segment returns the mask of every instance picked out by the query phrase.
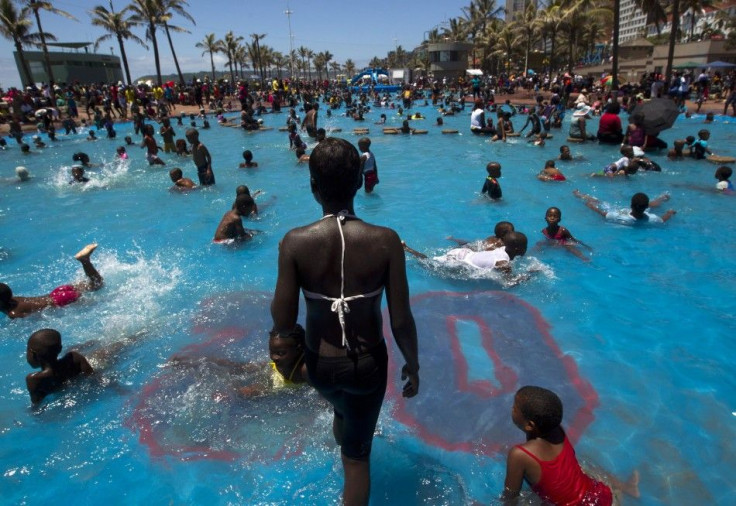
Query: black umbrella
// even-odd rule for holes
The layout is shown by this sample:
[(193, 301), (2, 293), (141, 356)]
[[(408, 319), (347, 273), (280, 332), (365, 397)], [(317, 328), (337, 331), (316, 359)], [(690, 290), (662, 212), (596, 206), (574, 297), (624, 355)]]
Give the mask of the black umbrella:
[(635, 114), (641, 114), (644, 118), (642, 125), (647, 134), (655, 135), (666, 129), (671, 128), (680, 112), (678, 105), (672, 100), (668, 98), (655, 98), (636, 105), (634, 109), (630, 112), (630, 117)]

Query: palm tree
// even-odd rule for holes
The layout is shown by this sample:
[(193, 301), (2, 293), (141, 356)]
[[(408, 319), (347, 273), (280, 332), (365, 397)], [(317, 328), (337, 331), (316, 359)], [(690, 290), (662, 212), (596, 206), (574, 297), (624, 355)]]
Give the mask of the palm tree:
[(322, 71), (326, 69), (326, 63), (324, 59), (324, 55), (321, 51), (314, 56), (314, 67), (317, 73), (319, 82), (322, 80)]
[(288, 67), (290, 62), (288, 58), (281, 53), (276, 51), (272, 52), (272, 61), (273, 65), (276, 69), (279, 80), (282, 76), (282, 70)]
[(667, 13), (664, 5), (661, 0), (637, 0), (637, 5), (642, 12), (647, 15), (646, 22), (648, 24), (654, 24), (658, 34), (661, 34), (661, 26), (667, 22)]
[(124, 45), (124, 40), (130, 39), (146, 48), (147, 47), (144, 41), (132, 33), (130, 29), (132, 25), (128, 17), (126, 17), (129, 10), (127, 6), (119, 12), (115, 12), (112, 4), (112, 0), (110, 0), (110, 8), (109, 12), (104, 6), (99, 5), (90, 11), (92, 25), (103, 28), (108, 33), (98, 38), (95, 42), (94, 48), (96, 51), (101, 43), (113, 37), (117, 39), (126, 76), (127, 85), (132, 83), (127, 56)]
[[(473, 45), (473, 60), (475, 63), (475, 59), (476, 40), (482, 37), (486, 33), (488, 24), (499, 19), (501, 15), (505, 10), (503, 6), (498, 6), (495, 0), (472, 0), (470, 5), (462, 9), (465, 14), (464, 23), (466, 33), (471, 38)], [(485, 54), (482, 54), (481, 60), (485, 60)]]
[(34, 81), (24, 54), (23, 47), (24, 43), (34, 44), (40, 38), (39, 34), (35, 34), (29, 33), (29, 28), (33, 25), (30, 17), (31, 11), (29, 7), (25, 6), (18, 9), (12, 0), (0, 0), (0, 33), (4, 37), (13, 41), (19, 59), (21, 64), (22, 73), (21, 80), (25, 86), (32, 86)]
[(336, 79), (338, 74), (341, 70), (341, 65), (338, 63), (340, 62), (332, 61), (329, 64), (329, 66), (334, 73)]
[(161, 18), (163, 13), (161, 3), (157, 0), (132, 0), (132, 2), (128, 7), (133, 14), (130, 18), (130, 21), (136, 24), (141, 25), (146, 27), (146, 38), (151, 41), (154, 51), (154, 58), (156, 70), (157, 82), (158, 86), (162, 85), (161, 71), (159, 51), (156, 33), (156, 29), (161, 23)]
[(671, 83), (672, 73), (672, 66), (674, 58), (674, 51), (678, 36), (679, 29), (680, 7), (680, 0), (672, 0), (671, 9), (672, 22), (671, 23), (671, 30), (669, 40), (668, 54), (665, 74), (667, 83)]
[(226, 33), (225, 37), (217, 42), (218, 46), (218, 50), (226, 55), (228, 59), (227, 63), (230, 68), (231, 80), (231, 84), (235, 85), (235, 76), (233, 70), (233, 65), (235, 61), (234, 56), (243, 38), (242, 36), (235, 36), (232, 31)]
[(517, 32), (521, 35), (525, 43), (525, 55), (523, 76), (527, 76), (529, 56), (533, 44), (535, 44), (539, 36), (539, 25), (536, 21), (538, 18), (538, 10), (535, 2), (529, 2), (526, 6), (523, 12), (517, 12), (512, 23)]
[(542, 13), (541, 18), (545, 30), (550, 36), (550, 54), (549, 58), (548, 71), (552, 72), (556, 68), (554, 64), (555, 63), (556, 51), (555, 53), (557, 37), (563, 22), (563, 11), (559, 0), (553, 0)]
[(308, 55), (310, 51), (309, 49), (303, 46), (301, 46), (296, 50), (301, 60), (302, 66), (302, 70), (306, 69), (307, 67), (306, 60)]
[(563, 16), (564, 23), (563, 27), (568, 36), (568, 71), (572, 73), (575, 62), (576, 47), (579, 41), (579, 36), (590, 21), (594, 19), (605, 19), (609, 22), (611, 21), (612, 13), (611, 9), (605, 6), (605, 4), (600, 4), (595, 0), (563, 0), (564, 13)]
[[(252, 58), (250, 59), (253, 60), (253, 55), (250, 49), (250, 47), (247, 43), (244, 45), (239, 43), (233, 55), (234, 63), (235, 64), (236, 74), (240, 79), (244, 78), (244, 69), (249, 66), (248, 62), (248, 58)], [(256, 70), (256, 63), (253, 64), (253, 69)], [(238, 72), (238, 65), (241, 68)]]
[(334, 55), (327, 50), (323, 52), (325, 67), (326, 75), (326, 79), (329, 80), (329, 73), (328, 69), (331, 67), (330, 62), (332, 62)]
[(380, 59), (376, 56), (375, 56), (369, 61), (368, 66), (374, 68), (381, 68), (385, 66), (385, 60)]
[(265, 76), (261, 54), (260, 40), (266, 37), (267, 34), (255, 34), (250, 34), (250, 36), (253, 40), (253, 46), (256, 59), (254, 61), (254, 70), (257, 69), (260, 77), (261, 87), (263, 87)]
[(213, 54), (219, 52), (218, 40), (217, 42), (214, 32), (206, 35), (202, 41), (195, 44), (195, 47), (203, 49), (202, 56), (203, 56), (207, 53), (209, 53), (211, 65), (212, 79), (213, 84), (216, 80), (215, 75), (215, 68)]
[(29, 0), (29, 6), (34, 14), (40, 38), (40, 43), (43, 53), (47, 76), (50, 84), (49, 89), (53, 100), (54, 89), (52, 85), (54, 78), (46, 43), (46, 36), (55, 41), (55, 38), (50, 34), (45, 34), (42, 27), (39, 11), (42, 10), (50, 12), (54, 14), (60, 15), (69, 19), (76, 20), (76, 18), (67, 12), (56, 8), (52, 5), (50, 1), (38, 0)]
[(314, 58), (315, 54), (313, 50), (309, 49), (308, 49), (306, 54), (307, 62), (307, 66), (308, 78), (311, 82), (311, 60)]
[(465, 41), (467, 34), (467, 28), (465, 23), (462, 18), (450, 18), (448, 27), (443, 29), (443, 37), (452, 41)]
[(704, 8), (713, 8), (713, 0), (683, 0), (682, 7), (685, 13), (689, 16), (690, 26), (690, 35), (687, 41), (692, 41), (694, 38), (694, 29), (699, 15), (704, 14)]
[(189, 4), (184, 0), (159, 0), (161, 8), (160, 24), (164, 27), (175, 65), (180, 84), (184, 85), (184, 80), (182, 72), (180, 68), (171, 37), (170, 31), (182, 33), (190, 33), (189, 31), (180, 27), (169, 25), (168, 21), (176, 15), (183, 17), (196, 25), (194, 18), (183, 8)]
[(344, 70), (346, 75), (351, 78), (354, 76), (356, 72), (356, 68), (355, 63), (351, 60), (353, 59), (347, 59), (344, 64)]

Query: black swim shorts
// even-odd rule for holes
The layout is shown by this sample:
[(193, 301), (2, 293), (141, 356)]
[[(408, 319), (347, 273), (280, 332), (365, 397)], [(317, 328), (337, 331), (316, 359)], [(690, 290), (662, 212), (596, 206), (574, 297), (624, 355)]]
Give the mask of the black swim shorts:
[(387, 381), (387, 351), (385, 341), (383, 343), (359, 354), (340, 357), (323, 357), (307, 349), (305, 360), (311, 385), (333, 405), (336, 418), (341, 419), (343, 427), (342, 442), (342, 455), (355, 460), (369, 460), (373, 436), (385, 393)]

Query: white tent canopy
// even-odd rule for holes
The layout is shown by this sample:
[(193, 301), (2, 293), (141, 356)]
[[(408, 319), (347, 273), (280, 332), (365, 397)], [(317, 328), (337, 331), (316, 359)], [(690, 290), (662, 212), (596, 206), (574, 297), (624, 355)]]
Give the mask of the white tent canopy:
[(466, 69), (466, 73), (469, 75), (476, 76), (482, 76), (483, 74), (482, 70), (478, 69)]

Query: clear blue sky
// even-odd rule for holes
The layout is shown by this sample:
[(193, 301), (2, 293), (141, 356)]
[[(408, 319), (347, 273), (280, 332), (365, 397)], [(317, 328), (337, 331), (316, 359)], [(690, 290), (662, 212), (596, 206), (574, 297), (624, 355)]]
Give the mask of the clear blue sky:
[[(183, 71), (210, 71), (209, 58), (194, 46), (209, 33), (214, 33), (219, 40), (230, 30), (250, 41), (250, 33), (266, 34), (263, 43), (287, 55), (289, 51), (289, 25), (286, 13), (287, 3), (291, 12), (291, 27), (294, 49), (304, 45), (315, 52), (329, 50), (334, 56), (334, 60), (342, 64), (350, 57), (359, 69), (375, 56), (382, 58), (398, 44), (408, 51), (420, 44), (424, 37), (424, 33), (447, 20), (462, 15), (462, 8), (470, 4), (470, 0), (371, 0), (365, 1), (321, 0), (190, 0), (188, 11), (196, 21), (196, 26), (181, 17), (173, 19), (172, 24), (185, 28), (192, 33), (173, 34), (174, 45)], [(59, 42), (94, 42), (105, 32), (91, 25), (88, 11), (98, 4), (109, 8), (108, 0), (52, 0), (55, 6), (75, 16), (79, 21), (71, 21), (59, 16), (42, 12), (42, 25), (46, 31), (55, 34)], [(156, 73), (152, 49), (147, 50), (131, 41), (127, 41), (125, 46), (133, 79), (143, 75)], [(0, 87), (20, 86), (20, 80), (12, 53), (14, 49), (12, 41), (0, 39)], [(175, 69), (164, 33), (158, 32), (163, 74), (173, 73)], [(118, 42), (114, 39), (103, 43), (97, 51), (109, 53), (113, 47), (114, 54), (119, 56)], [(215, 63), (218, 70), (225, 70), (225, 57), (218, 55)], [(112, 0), (116, 10), (122, 9), (128, 1)], [(145, 40), (145, 29), (135, 28), (134, 33)]]

